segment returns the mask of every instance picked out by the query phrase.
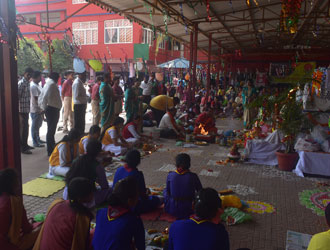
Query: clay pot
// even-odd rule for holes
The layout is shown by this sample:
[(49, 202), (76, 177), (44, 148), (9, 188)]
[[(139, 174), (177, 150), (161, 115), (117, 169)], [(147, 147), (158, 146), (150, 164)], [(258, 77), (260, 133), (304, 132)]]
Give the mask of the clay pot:
[(276, 153), (278, 161), (278, 166), (280, 170), (287, 171), (292, 171), (295, 167), (299, 156), (298, 153), (285, 153), (282, 151), (277, 151)]

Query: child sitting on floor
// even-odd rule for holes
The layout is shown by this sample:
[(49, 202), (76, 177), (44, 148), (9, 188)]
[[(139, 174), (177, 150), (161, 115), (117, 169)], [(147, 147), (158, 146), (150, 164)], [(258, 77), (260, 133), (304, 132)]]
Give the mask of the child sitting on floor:
[(134, 209), (136, 213), (140, 214), (149, 212), (155, 209), (160, 206), (162, 202), (160, 198), (156, 196), (149, 196), (147, 193), (147, 189), (145, 185), (145, 181), (143, 173), (136, 168), (140, 164), (141, 156), (139, 151), (134, 149), (129, 151), (126, 155), (125, 160), (126, 164), (122, 167), (118, 168), (115, 174), (113, 182), (113, 186), (115, 186), (117, 182), (129, 176), (133, 176), (137, 181), (138, 185), (139, 197), (139, 201)]
[(79, 149), (78, 145), (80, 137), (80, 133), (76, 129), (72, 129), (68, 135), (64, 136), (62, 140), (56, 145), (49, 159), (49, 169), (48, 178), (52, 178), (57, 175), (60, 176), (65, 176), (69, 170), (74, 159), (79, 156)]
[(229, 238), (228, 233), (223, 225), (220, 223), (221, 219), (221, 215), (223, 212), (221, 200), (216, 190), (209, 188), (201, 189), (196, 197), (194, 206), (195, 214), (190, 219), (177, 221), (172, 224), (169, 231), (169, 243), (168, 250), (198, 250), (202, 249), (213, 250), (229, 250)]
[[(311, 240), (308, 247), (308, 250), (328, 250), (330, 247), (330, 230), (323, 232), (314, 235)], [(327, 224), (330, 228), (330, 204), (329, 202), (325, 210), (325, 216)]]
[(68, 187), (68, 192), (69, 200), (65, 201), (61, 199), (55, 200), (51, 205), (48, 210), (47, 216), (34, 247), (33, 250), (47, 250), (49, 249), (64, 250), (72, 249), (77, 250), (85, 250), (90, 249), (91, 245), (90, 238), (90, 222), (93, 216), (89, 209), (84, 205), (92, 201), (94, 190), (94, 184), (85, 178), (79, 177), (72, 179)]
[(101, 131), (101, 129), (98, 125), (94, 125), (90, 127), (89, 134), (81, 138), (80, 142), (79, 143), (79, 154), (82, 155), (86, 153), (86, 148), (88, 144), (89, 139), (99, 139)]
[(164, 195), (165, 211), (178, 219), (183, 219), (188, 218), (193, 212), (192, 204), (194, 200), (195, 196), (198, 191), (202, 189), (201, 183), (197, 175), (189, 171), (190, 165), (190, 155), (183, 153), (176, 155), (176, 164), (177, 170), (168, 174), (166, 185), (166, 189), (164, 191)]
[(122, 136), (121, 130), (122, 130), (124, 122), (124, 119), (120, 117), (117, 117), (114, 122), (112, 126), (104, 131), (103, 135), (101, 136), (101, 140), (103, 145), (102, 148), (104, 151), (108, 151), (113, 153), (117, 156), (126, 153), (128, 147), (130, 146)]
[(8, 169), (0, 170), (0, 249), (11, 250), (26, 250), (32, 248), (38, 236), (40, 229), (40, 227), (33, 229), (33, 225), (29, 223), (26, 212), (24, 208), (22, 197), (19, 194), (20, 185), (17, 173), (14, 169)]
[(86, 150), (87, 150), (87, 153), (83, 155), (78, 158), (73, 162), (72, 166), (66, 176), (66, 186), (63, 193), (63, 199), (68, 200), (68, 195), (67, 188), (72, 179), (79, 177), (83, 177), (89, 179), (93, 183), (97, 183), (100, 188), (95, 189), (94, 196), (95, 198), (90, 205), (91, 207), (95, 205), (99, 205), (103, 203), (107, 199), (110, 194), (111, 190), (108, 182), (104, 168), (101, 164), (97, 159), (98, 155), (102, 152), (102, 144), (98, 140), (94, 139), (89, 139)]
[(128, 177), (117, 182), (111, 195), (108, 202), (110, 206), (99, 210), (96, 216), (96, 225), (93, 243), (94, 250), (102, 250), (106, 249), (111, 250), (128, 250), (130, 249), (145, 250), (145, 233), (142, 220), (136, 214), (132, 212), (132, 208), (138, 203), (138, 185), (136, 179), (133, 177)]

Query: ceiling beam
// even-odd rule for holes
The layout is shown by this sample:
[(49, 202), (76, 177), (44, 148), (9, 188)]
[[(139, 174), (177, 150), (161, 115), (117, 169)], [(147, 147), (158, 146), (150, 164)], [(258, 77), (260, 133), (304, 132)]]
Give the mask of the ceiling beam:
[(258, 37), (258, 33), (255, 20), (255, 14), (251, 8), (252, 1), (248, 3), (246, 0), (246, 4), (248, 8), (252, 23), (252, 26), (255, 34), (255, 38), (257, 42), (257, 44), (260, 44)]

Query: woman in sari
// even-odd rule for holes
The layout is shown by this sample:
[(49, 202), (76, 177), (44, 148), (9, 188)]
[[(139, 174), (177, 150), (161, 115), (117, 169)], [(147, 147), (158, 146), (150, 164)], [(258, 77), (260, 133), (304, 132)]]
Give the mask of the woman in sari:
[(101, 125), (102, 131), (108, 127), (110, 126), (114, 119), (114, 96), (112, 88), (110, 85), (110, 75), (111, 74), (107, 73), (104, 76), (104, 80), (101, 84), (99, 88), (100, 104), (101, 121)]
[(139, 111), (142, 110), (142, 89), (140, 89), (140, 82), (136, 80), (133, 86), (130, 86), (126, 89), (125, 94), (125, 101), (126, 121), (127, 123), (131, 122), (133, 118), (137, 115), (139, 115)]
[(256, 90), (253, 85), (251, 80), (248, 80), (247, 85), (247, 86), (243, 88), (242, 95), (244, 111), (244, 116), (243, 114), (244, 122), (244, 126), (245, 128), (249, 128), (254, 120), (256, 113), (255, 108), (251, 107), (248, 107), (248, 103), (249, 104), (252, 102), (256, 95)]

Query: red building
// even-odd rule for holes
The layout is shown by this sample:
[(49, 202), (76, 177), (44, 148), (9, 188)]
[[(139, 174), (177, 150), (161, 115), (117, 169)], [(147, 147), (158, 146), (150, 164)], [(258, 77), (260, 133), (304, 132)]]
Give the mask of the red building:
[[(45, 0), (16, 0), (17, 15), (17, 19), (22, 19), (26, 22), (20, 22), (19, 27), (24, 37), (33, 38), (39, 45), (43, 39), (41, 25), (48, 27), (47, 31), (52, 39), (63, 39), (65, 34), (70, 35), (79, 45), (78, 57), (88, 60), (93, 58), (93, 54), (97, 59), (97, 51), (105, 64), (104, 56), (107, 58), (107, 63), (111, 63), (113, 71), (120, 71), (122, 62), (134, 62), (134, 44), (149, 43), (149, 59), (147, 63), (152, 70), (155, 64), (159, 64), (177, 58), (184, 57), (189, 59), (189, 48), (171, 39), (166, 41), (158, 42), (159, 46), (158, 52), (156, 52), (156, 43), (157, 39), (154, 40), (154, 36), (152, 31), (128, 20), (118, 14), (110, 13), (93, 4), (88, 4), (83, 0), (48, 0), (48, 7), (49, 23), (47, 23), (47, 6)], [(126, 66), (126, 72), (129, 67)]]

